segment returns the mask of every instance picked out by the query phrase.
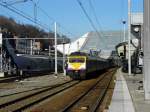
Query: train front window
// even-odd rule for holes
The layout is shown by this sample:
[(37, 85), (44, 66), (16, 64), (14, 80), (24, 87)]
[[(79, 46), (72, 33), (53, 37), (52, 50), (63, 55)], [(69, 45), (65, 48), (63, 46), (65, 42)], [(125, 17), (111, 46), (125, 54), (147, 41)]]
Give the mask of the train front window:
[(85, 59), (83, 58), (69, 58), (69, 62), (72, 63), (84, 63), (85, 61)]

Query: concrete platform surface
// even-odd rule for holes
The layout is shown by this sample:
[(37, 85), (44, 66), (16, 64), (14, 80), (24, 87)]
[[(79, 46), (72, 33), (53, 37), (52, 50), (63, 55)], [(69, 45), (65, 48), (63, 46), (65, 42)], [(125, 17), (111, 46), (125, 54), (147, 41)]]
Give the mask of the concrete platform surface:
[(143, 74), (133, 74), (130, 76), (126, 73), (122, 73), (120, 69), (119, 69), (116, 74), (116, 83), (112, 99), (112, 101), (109, 108), (108, 112), (150, 112), (150, 101), (145, 100), (144, 97), (143, 82), (142, 84), (143, 78)]
[(137, 74), (130, 76), (126, 75), (128, 74), (123, 74), (124, 78), (125, 77), (130, 93), (134, 106), (135, 110), (135, 112), (150, 112), (150, 100), (145, 100), (144, 96), (143, 83), (141, 83), (143, 80), (143, 74)]
[(127, 86), (126, 81), (124, 78), (123, 74), (121, 73), (120, 69), (119, 69), (116, 74), (116, 83), (114, 91), (112, 98), (112, 101), (109, 108), (108, 112), (135, 112), (135, 111), (132, 101), (129, 91)]

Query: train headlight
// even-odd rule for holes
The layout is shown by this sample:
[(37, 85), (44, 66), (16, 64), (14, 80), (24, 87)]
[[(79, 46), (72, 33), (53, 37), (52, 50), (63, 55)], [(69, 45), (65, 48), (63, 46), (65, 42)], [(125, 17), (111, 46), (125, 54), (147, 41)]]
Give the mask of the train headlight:
[(139, 27), (135, 27), (134, 30), (137, 34), (139, 31)]

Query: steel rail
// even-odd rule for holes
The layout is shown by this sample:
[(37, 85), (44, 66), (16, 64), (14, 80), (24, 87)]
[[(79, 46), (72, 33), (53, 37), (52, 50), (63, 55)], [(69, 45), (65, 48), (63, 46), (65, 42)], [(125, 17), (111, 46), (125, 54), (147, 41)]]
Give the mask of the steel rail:
[[(104, 89), (101, 93), (101, 95), (99, 95), (99, 97), (96, 102), (97, 103), (93, 104), (92, 108), (88, 108), (88, 111), (93, 112), (95, 112), (99, 105), (102, 101), (104, 97), (106, 92), (107, 92), (108, 85), (110, 84), (112, 76), (113, 76), (114, 71), (109, 71), (111, 72), (108, 72), (94, 84), (88, 91), (84, 93), (77, 99), (72, 102), (68, 105), (62, 110), (59, 111), (62, 112), (71, 112), (71, 110), (75, 105), (79, 105), (78, 106), (82, 103), (80, 102), (83, 98), (85, 102), (85, 97), (88, 96), (93, 96), (91, 95), (87, 95), (91, 93), (90, 92), (94, 90), (96, 87), (97, 85), (98, 87), (100, 82), (101, 84), (102, 82), (105, 78), (107, 78), (108, 74), (111, 73), (111, 77), (108, 83), (107, 84), (107, 88), (106, 86), (105, 91)], [(105, 83), (104, 81), (103, 84), (104, 83)]]
[(65, 83), (56, 87), (53, 87), (45, 88), (42, 90), (35, 92), (32, 93), (22, 97), (12, 100), (8, 102), (6, 102), (2, 104), (0, 104), (0, 111), (3, 112), (11, 111), (12, 112), (16, 112), (21, 111), (31, 106), (32, 106), (37, 103), (46, 99), (47, 98), (48, 98), (61, 92), (79, 83), (81, 81), (71, 81), (66, 83)]

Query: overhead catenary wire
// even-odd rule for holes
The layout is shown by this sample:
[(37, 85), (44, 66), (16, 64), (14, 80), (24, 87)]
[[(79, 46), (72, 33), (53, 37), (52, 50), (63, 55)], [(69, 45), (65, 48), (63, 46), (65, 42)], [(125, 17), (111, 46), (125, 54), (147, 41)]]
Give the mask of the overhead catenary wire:
[[(22, 40), (20, 39), (29, 40), (36, 39), (40, 40), (41, 39), (54, 40), (54, 38), (28, 38), (30, 37), (26, 38), (17, 38), (13, 37), (15, 38), (3, 38), (3, 40)], [(60, 40), (58, 39), (63, 40), (63, 38), (57, 38), (58, 40)]]
[[(42, 28), (48, 30), (49, 31), (53, 31), (51, 30), (50, 30), (49, 26), (46, 24), (42, 24), (38, 19), (34, 17), (34, 18), (31, 16), (20, 10), (19, 10), (12, 6), (12, 4), (5, 2), (4, 2), (1, 0), (0, 1), (1, 2), (0, 5), (2, 6), (17, 14), (30, 21), (36, 24)], [(30, 0), (31, 1), (32, 1), (33, 4), (36, 4), (36, 7), (41, 10), (41, 12), (45, 15), (51, 20), (52, 20), (53, 23), (56, 21), (60, 27), (66, 31), (66, 33), (72, 35), (72, 36), (76, 36), (77, 38), (77, 36), (68, 31), (64, 26), (57, 22), (56, 20), (49, 16), (49, 14), (35, 3), (39, 2), (39, 0), (36, 2), (33, 0)], [(25, 2), (29, 0), (27, 0), (23, 0)], [(17, 4), (19, 2), (20, 4), (20, 1), (17, 1)], [(14, 2), (15, 1), (11, 2), (14, 3)]]
[[(51, 19), (52, 23), (57, 22), (57, 26), (61, 27), (65, 32), (66, 30), (66, 33), (71, 35), (75, 37), (78, 37), (76, 35), (72, 33), (65, 27), (52, 17), (50, 16), (49, 15), (47, 12), (38, 5), (35, 6), (43, 13), (43, 14), (49, 18), (50, 21)], [(34, 0), (30, 0), (34, 3), (35, 5), (35, 1)], [(39, 1), (40, 0), (36, 1), (39, 2)]]
[[(17, 3), (27, 2), (28, 0), (16, 0), (15, 2), (14, 0), (8, 1), (6, 2), (6, 1), (0, 0), (3, 1), (4, 3), (7, 3), (8, 5), (12, 5)], [(9, 2), (9, 3), (8, 3)]]
[[(33, 17), (20, 10), (18, 10), (17, 8), (14, 7), (14, 6), (12, 6), (13, 4), (9, 4), (8, 2), (1, 2), (4, 3), (4, 5), (6, 5), (6, 7), (5, 8), (9, 7), (12, 8), (18, 12), (22, 14), (21, 16), (23, 17), (22, 15), (26, 16), (27, 17), (33, 20), (32, 21), (28, 19), (30, 21), (34, 23), (36, 23), (35, 18), (32, 17)], [(48, 29), (48, 26), (46, 24), (42, 24), (41, 21), (37, 20), (38, 23), (36, 24), (39, 25), (41, 28)], [(22, 2), (25, 2), (29, 0), (22, 0)], [(18, 1), (18, 2), (21, 2), (21, 1)], [(15, 3), (15, 2), (12, 2), (12, 3)], [(30, 0), (31, 1), (31, 0)], [(17, 13), (18, 14), (18, 13)], [(24, 17), (25, 18), (25, 17)], [(26, 18), (27, 19), (27, 18)], [(34, 20), (34, 21), (33, 21)]]
[(53, 24), (55, 22), (57, 22), (57, 25), (61, 27), (64, 31), (67, 31), (65, 32), (73, 36), (77, 37), (77, 36), (69, 31), (67, 30), (69, 29), (67, 29), (61, 24), (53, 18), (49, 16), (49, 15), (46, 11), (41, 8), (42, 7), (37, 6), (43, 13), (44, 14), (51, 20), (52, 20)]
[[(96, 32), (96, 33), (98, 36), (98, 37), (102, 39), (100, 34), (94, 24), (92, 20), (86, 11), (81, 1), (80, 0), (76, 0), (79, 5), (83, 11), (86, 17), (90, 23), (92, 27)], [(106, 49), (107, 47), (105, 43), (103, 39), (103, 43), (101, 44), (103, 44)]]
[(92, 20), (89, 16), (85, 9), (80, 1), (81, 0), (76, 0), (80, 6), (83, 11), (85, 15), (89, 21), (94, 30), (96, 30), (97, 32), (97, 30)]
[[(0, 5), (4, 7), (17, 14), (30, 21), (34, 23), (35, 23), (35, 22), (34, 18), (30, 16), (19, 10), (12, 6), (10, 6), (6, 3), (4, 2), (0, 2)], [(43, 24), (38, 20), (37, 20), (36, 24), (42, 28), (47, 29), (45, 30), (49, 30), (47, 26), (44, 24)]]
[[(102, 26), (99, 21), (96, 13), (95, 9), (91, 0), (89, 0), (89, 3), (92, 11), (97, 24), (100, 30), (101, 30), (102, 30)], [(104, 36), (103, 32), (101, 31), (99, 32)]]
[[(99, 18), (97, 16), (96, 11), (93, 5), (92, 0), (89, 0), (89, 4), (93, 13), (94, 17), (99, 29), (100, 34), (104, 37), (106, 37), (105, 33), (103, 31), (101, 23), (99, 22)], [(103, 38), (104, 44), (106, 43), (104, 39)], [(106, 45), (106, 47), (107, 47), (107, 46)]]

